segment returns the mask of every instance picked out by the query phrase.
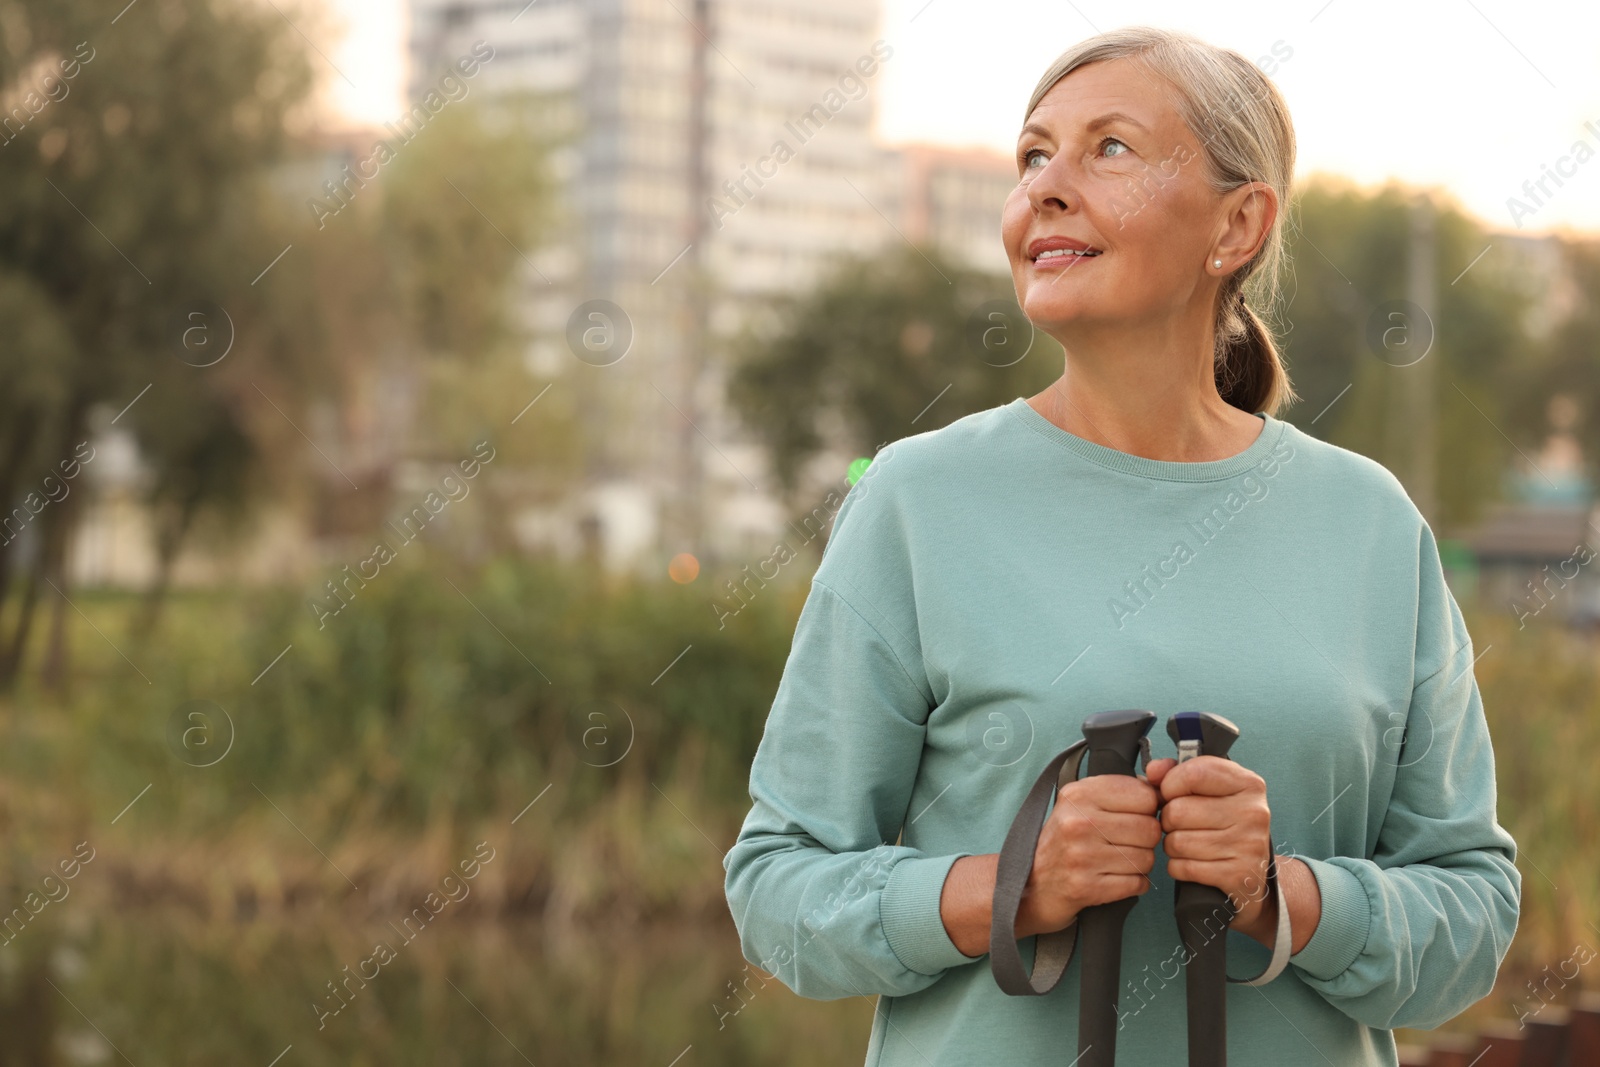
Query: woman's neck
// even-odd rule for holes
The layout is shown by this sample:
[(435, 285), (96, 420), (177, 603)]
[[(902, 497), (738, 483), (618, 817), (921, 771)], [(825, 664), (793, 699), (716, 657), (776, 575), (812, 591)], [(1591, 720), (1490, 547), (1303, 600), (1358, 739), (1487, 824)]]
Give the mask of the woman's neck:
[(1127, 454), (1160, 461), (1201, 462), (1227, 458), (1247, 450), (1263, 430), (1265, 423), (1255, 415), (1229, 405), (1217, 392), (1213, 381), (1205, 381), (1206, 389), (1170, 380), (1164, 388), (1152, 388), (1148, 379), (1142, 382), (1124, 380), (1126, 376), (1112, 373), (1108, 382), (1069, 362), (1069, 370), (1039, 394), (1027, 399), (1032, 408), (1068, 433)]

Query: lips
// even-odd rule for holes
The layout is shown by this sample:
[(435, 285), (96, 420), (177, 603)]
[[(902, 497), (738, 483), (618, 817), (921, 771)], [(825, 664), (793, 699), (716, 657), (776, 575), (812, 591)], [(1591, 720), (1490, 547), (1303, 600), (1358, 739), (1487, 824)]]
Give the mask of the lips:
[(1082, 241), (1062, 236), (1052, 236), (1035, 240), (1029, 244), (1027, 251), (1030, 259), (1036, 264), (1044, 263), (1048, 264), (1060, 260), (1066, 263), (1097, 257), (1103, 251)]

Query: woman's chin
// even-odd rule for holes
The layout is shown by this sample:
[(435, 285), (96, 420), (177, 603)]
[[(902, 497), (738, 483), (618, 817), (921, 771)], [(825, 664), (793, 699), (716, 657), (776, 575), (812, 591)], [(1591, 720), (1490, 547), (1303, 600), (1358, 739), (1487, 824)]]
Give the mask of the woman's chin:
[(1091, 316), (1093, 309), (1082, 297), (1069, 294), (1046, 292), (1030, 292), (1020, 305), (1024, 315), (1039, 329), (1047, 330), (1056, 325), (1064, 325)]

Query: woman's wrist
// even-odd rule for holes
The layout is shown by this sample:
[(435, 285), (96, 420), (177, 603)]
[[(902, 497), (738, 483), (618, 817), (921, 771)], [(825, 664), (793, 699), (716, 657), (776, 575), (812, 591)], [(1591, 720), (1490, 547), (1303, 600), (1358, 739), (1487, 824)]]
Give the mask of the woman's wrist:
[[(999, 858), (998, 854), (964, 856), (956, 860), (948, 873), (941, 893), (940, 914), (948, 936), (963, 954), (975, 958), (988, 953), (992, 923), (994, 887)], [(1070, 926), (1041, 919), (1030, 905), (1030, 895), (1025, 890), (1020, 902), (1014, 925), (1016, 940)]]
[(1280, 876), (1287, 871), (1289, 879), (1284, 886), (1285, 896), (1291, 913), (1292, 931), (1291, 951), (1298, 954), (1313, 936), (1320, 922), (1322, 912), (1320, 889), (1314, 873), (1309, 866), (1299, 859), (1280, 860)]
[[(1320, 893), (1314, 874), (1304, 862), (1296, 858), (1278, 856), (1276, 863), (1284, 904), (1288, 907), (1291, 932), (1291, 953), (1298, 953), (1311, 938), (1320, 920), (1321, 910)], [(1279, 919), (1277, 894), (1270, 894), (1252, 922), (1241, 925), (1234, 924), (1233, 928), (1270, 949), (1274, 947)]]
[(940, 915), (951, 942), (966, 956), (977, 959), (988, 951), (994, 885), (998, 862), (998, 854), (960, 856), (951, 866), (941, 892)]
[[(1262, 895), (1259, 905), (1251, 907), (1249, 919), (1237, 918), (1229, 927), (1270, 948), (1274, 947), (1279, 920), (1278, 893), (1272, 891), (1271, 883), (1263, 882)], [(1281, 884), (1286, 874), (1286, 863), (1278, 862), (1278, 877)], [(1284, 893), (1287, 894), (1287, 885), (1283, 885)]]

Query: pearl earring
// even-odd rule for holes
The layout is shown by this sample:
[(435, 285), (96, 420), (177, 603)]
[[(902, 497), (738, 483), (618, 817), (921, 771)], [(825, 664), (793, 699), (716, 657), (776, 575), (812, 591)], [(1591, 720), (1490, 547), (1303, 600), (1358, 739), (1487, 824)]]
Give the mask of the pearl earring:
[(1223, 262), (1219, 259), (1213, 261), (1213, 266), (1216, 268), (1221, 268)]

